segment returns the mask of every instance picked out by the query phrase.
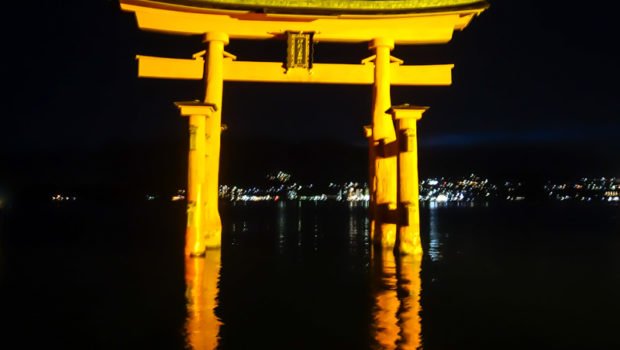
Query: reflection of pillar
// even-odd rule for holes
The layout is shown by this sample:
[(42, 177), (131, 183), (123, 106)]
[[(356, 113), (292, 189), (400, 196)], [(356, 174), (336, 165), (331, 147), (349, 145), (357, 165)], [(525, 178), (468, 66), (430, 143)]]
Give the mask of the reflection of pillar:
[(220, 268), (220, 250), (214, 250), (209, 252), (205, 258), (194, 258), (186, 257), (185, 264), (186, 294), (188, 316), (186, 327), (187, 340), (193, 349), (199, 350), (215, 349), (218, 344), (218, 335), (221, 322), (216, 316), (214, 310), (217, 305), (218, 283)]
[(396, 266), (393, 253), (389, 250), (381, 249), (372, 249), (373, 256), (372, 261), (376, 287), (375, 305), (373, 312), (375, 339), (382, 349), (396, 349), (396, 343), (399, 337), (399, 332), (397, 315), (400, 304), (397, 293)]
[(375, 230), (373, 240), (376, 245), (380, 245), (384, 248), (394, 247), (396, 235), (396, 224), (385, 221), (388, 210), (395, 210), (397, 205), (397, 186), (396, 179), (397, 163), (395, 155), (390, 150), (396, 139), (392, 118), (385, 112), (391, 107), (390, 92), (390, 52), (394, 46), (394, 40), (383, 38), (375, 38), (369, 44), (369, 48), (375, 50), (375, 64), (373, 94), (372, 145), (376, 148), (374, 166), (375, 179), (369, 179), (375, 185)]
[(221, 234), (222, 228), (219, 214), (218, 205), (219, 167), (220, 144), (223, 83), (223, 68), (224, 46), (228, 44), (228, 35), (224, 33), (207, 33), (204, 40), (208, 45), (205, 71), (206, 89), (204, 102), (215, 105), (216, 109), (206, 121), (205, 128), (206, 151), (205, 158), (206, 172), (204, 184), (201, 189), (200, 197), (205, 219), (204, 226), (205, 248), (216, 248), (221, 246)]
[(416, 123), (421, 117), (423, 112), (427, 110), (427, 107), (414, 107), (406, 105), (390, 107), (389, 113), (392, 113), (394, 120), (397, 125), (398, 153), (398, 202), (400, 218), (399, 227), (399, 244), (398, 248), (401, 253), (419, 255), (423, 254), (420, 239), (419, 202), (418, 157)]
[(421, 286), (421, 279), (420, 275), (421, 267), (421, 256), (410, 255), (402, 257), (398, 263), (397, 275), (398, 291), (401, 303), (399, 309), (398, 317), (400, 330), (399, 349), (408, 350), (416, 350), (421, 344), (421, 320), (419, 314), (421, 310), (420, 300)]
[(199, 256), (204, 254), (206, 244), (205, 209), (205, 205), (198, 205), (205, 202), (203, 201), (204, 194), (203, 189), (206, 185), (207, 171), (207, 153), (208, 149), (205, 135), (207, 122), (211, 117), (214, 112), (214, 105), (197, 102), (177, 102), (176, 104), (180, 109), (181, 115), (185, 116), (189, 116), (189, 124), (190, 138), (188, 164), (187, 211), (187, 222), (185, 251), (187, 255)]
[(419, 313), (421, 309), (420, 303), (421, 281), (420, 277), (421, 265), (421, 257), (412, 255), (402, 256), (396, 259), (392, 251), (382, 249), (373, 251), (372, 265), (375, 302), (373, 309), (373, 327), (375, 340), (382, 349), (417, 349), (421, 344), (421, 321)]

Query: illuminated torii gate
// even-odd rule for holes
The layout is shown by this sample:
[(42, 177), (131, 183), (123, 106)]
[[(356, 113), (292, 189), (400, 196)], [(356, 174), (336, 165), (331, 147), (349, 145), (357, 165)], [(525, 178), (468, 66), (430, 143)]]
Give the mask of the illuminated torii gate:
[[(223, 83), (227, 81), (373, 85), (372, 124), (364, 128), (369, 141), (369, 180), (371, 196), (372, 239), (375, 245), (385, 248), (397, 247), (401, 253), (420, 255), (417, 152), (416, 120), (420, 119), (427, 107), (391, 106), (390, 85), (451, 85), (451, 65), (403, 65), (403, 61), (389, 55), (395, 44), (438, 44), (450, 41), (454, 31), (464, 29), (474, 17), (486, 9), (486, 2), (478, 0), (350, 0), (346, 1), (310, 0), (120, 0), (122, 10), (135, 12), (138, 25), (141, 29), (180, 34), (202, 34), (207, 47), (189, 59), (164, 58), (138, 55), (138, 77), (181, 79), (205, 79), (206, 91), (203, 102), (176, 102), (182, 116), (189, 116), (190, 142), (187, 197), (188, 203), (187, 214), (186, 255), (203, 255), (206, 248), (218, 248), (221, 243), (221, 223), (218, 210), (218, 181)], [(235, 56), (223, 50), (231, 39), (286, 39), (288, 47), (286, 63), (237, 61)], [(367, 42), (374, 54), (357, 64), (324, 64), (311, 62), (312, 42)]]

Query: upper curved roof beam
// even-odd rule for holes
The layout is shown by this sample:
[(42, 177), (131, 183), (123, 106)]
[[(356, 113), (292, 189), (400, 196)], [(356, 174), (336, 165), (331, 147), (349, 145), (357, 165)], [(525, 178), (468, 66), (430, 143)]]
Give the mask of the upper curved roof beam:
[(120, 0), (122, 10), (136, 13), (137, 23), (140, 29), (179, 34), (202, 34), (212, 32), (224, 32), (232, 39), (272, 39), (283, 38), (288, 31), (313, 32), (315, 42), (366, 42), (378, 37), (392, 38), (395, 44), (422, 44), (445, 43), (451, 40), (453, 31), (464, 29), (474, 16), (478, 15), (489, 6), (485, 1), (473, 0), (333, 0), (157, 0)]
[(265, 13), (313, 14), (332, 15), (355, 14), (388, 14), (430, 12), (456, 10), (485, 9), (489, 4), (484, 0), (159, 0), (156, 2), (172, 4), (196, 8), (211, 9), (223, 9)]

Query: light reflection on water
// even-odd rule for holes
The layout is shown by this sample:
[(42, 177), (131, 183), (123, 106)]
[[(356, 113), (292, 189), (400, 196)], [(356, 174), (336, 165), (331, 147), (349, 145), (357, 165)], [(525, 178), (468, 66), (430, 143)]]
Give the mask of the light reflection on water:
[(208, 250), (205, 257), (195, 258), (185, 257), (185, 266), (187, 321), (185, 326), (186, 330), (187, 341), (195, 350), (212, 349), (216, 349), (218, 342), (218, 335), (221, 322), (217, 317), (214, 310), (217, 305), (218, 285), (221, 263), (221, 251), (217, 249), (212, 250)]
[[(183, 231), (186, 218), (183, 206), (149, 202), (146, 206), (89, 203), (75, 207), (26, 207), (14, 209), (0, 227), (2, 251), (0, 282), (0, 308), (6, 335), (0, 338), (0, 348), (73, 349), (95, 348), (198, 349), (328, 349), (413, 348), (422, 343), (425, 349), (530, 349), (534, 343), (560, 349), (620, 349), (616, 310), (620, 310), (620, 225), (617, 207), (599, 205), (511, 203), (474, 208), (438, 207), (434, 214), (428, 206), (421, 211), (423, 239), (426, 248), (421, 277), (424, 289), (419, 286), (420, 266), (378, 254), (371, 258), (365, 209), (326, 204), (318, 208), (312, 203), (288, 204), (283, 255), (278, 250), (277, 207), (273, 204), (253, 207), (230, 204), (222, 212), (225, 232), (222, 252), (212, 251), (204, 258), (183, 260)], [(319, 252), (312, 250), (316, 210), (319, 214)], [(443, 259), (434, 262), (429, 251), (430, 240), (437, 241)]]
[[(343, 214), (346, 221), (345, 232), (341, 231), (350, 256), (362, 256), (365, 273), (369, 278), (369, 287), (373, 301), (372, 305), (360, 305), (359, 308), (367, 308), (372, 320), (368, 327), (371, 336), (374, 340), (370, 346), (376, 349), (418, 349), (421, 345), (420, 293), (421, 289), (421, 258), (409, 256), (396, 257), (391, 250), (387, 251), (374, 250), (370, 244), (369, 235), (369, 220), (364, 212), (351, 207)], [(222, 264), (221, 257), (221, 250), (209, 250), (205, 257), (185, 259), (185, 270), (187, 319), (185, 324), (186, 342), (194, 350), (215, 349), (223, 344), (221, 329), (223, 322), (216, 314), (220, 291), (218, 283), (221, 279)], [(323, 218), (315, 212), (303, 221), (301, 208), (288, 212), (286, 203), (279, 203), (275, 205), (272, 224), (265, 225), (275, 230), (273, 237), (277, 254), (297, 254), (297, 261), (303, 261), (303, 252), (298, 249), (303, 243), (315, 252), (324, 242), (324, 236), (329, 234), (322, 225)], [(239, 218), (237, 222), (230, 222), (232, 237), (229, 244), (236, 245), (243, 244), (235, 233), (248, 231), (248, 222), (243, 218)], [(254, 225), (252, 223), (250, 236), (254, 235)], [(311, 238), (302, 242), (303, 237)]]
[(429, 249), (428, 253), (432, 261), (437, 261), (441, 260), (442, 256), (441, 249), (442, 243), (440, 240), (440, 235), (438, 231), (438, 211), (436, 205), (430, 205), (429, 224), (429, 237), (430, 235)]
[(396, 349), (416, 349), (421, 346), (421, 335), (420, 302), (421, 282), (420, 278), (421, 264), (421, 258), (412, 256), (397, 257), (390, 251), (373, 252), (372, 269), (374, 276), (373, 280), (374, 284), (375, 306), (373, 312), (373, 330), (378, 348), (387, 350)]
[(277, 212), (277, 223), (278, 243), (278, 247), (279, 253), (283, 253), (285, 246), (287, 223), (286, 204), (284, 201), (280, 201), (277, 206), (278, 207)]
[[(353, 254), (357, 253), (357, 247), (358, 249), (357, 240), (360, 234), (359, 226), (359, 217), (356, 213), (351, 210), (353, 208), (349, 207), (349, 211), (348, 212), (349, 216), (348, 225), (349, 229), (348, 236), (348, 242), (349, 252)], [(362, 230), (361, 234), (363, 234)]]
[[(620, 225), (617, 207), (520, 203), (471, 208), (438, 207), (434, 213), (427, 205), (421, 212), (423, 241), (426, 247), (422, 271), (417, 262), (398, 261), (390, 253), (371, 255), (365, 209), (342, 206), (287, 203), (284, 253), (278, 252), (278, 209), (274, 203), (253, 207), (229, 204), (222, 212), (225, 231), (222, 251), (210, 251), (206, 258), (183, 260), (183, 230), (186, 220), (183, 206), (149, 202), (146, 207), (93, 204), (77, 207), (18, 208), (3, 218), (0, 287), (0, 308), (6, 336), (0, 336), (0, 349), (27, 348), (79, 350), (89, 347), (105, 349), (242, 349), (407, 349), (423, 344), (425, 349), (530, 349), (534, 343), (557, 349), (620, 349), (617, 333), (620, 287)], [(433, 261), (429, 242), (436, 241), (443, 258)], [(319, 251), (315, 253), (313, 240), (318, 212)]]

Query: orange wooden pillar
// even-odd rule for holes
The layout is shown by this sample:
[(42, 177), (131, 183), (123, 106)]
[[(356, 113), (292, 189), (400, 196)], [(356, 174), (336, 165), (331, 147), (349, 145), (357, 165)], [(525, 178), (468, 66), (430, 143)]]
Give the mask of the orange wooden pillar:
[(391, 116), (385, 112), (391, 107), (390, 88), (390, 63), (391, 59), (390, 52), (394, 47), (394, 40), (387, 38), (376, 38), (369, 42), (369, 48), (375, 51), (375, 62), (373, 92), (373, 99), (371, 157), (374, 151), (374, 161), (370, 166), (374, 166), (374, 178), (368, 179), (372, 183), (371, 188), (374, 192), (374, 220), (372, 236), (373, 243), (386, 249), (395, 247), (397, 225), (386, 218), (389, 212), (397, 209), (397, 184), (396, 180), (397, 162), (396, 155), (393, 151), (396, 140), (396, 136)]
[(222, 228), (218, 205), (220, 146), (222, 125), (221, 120), (224, 73), (223, 65), (224, 53), (224, 46), (228, 44), (229, 40), (227, 33), (206, 33), (204, 40), (208, 46), (206, 56), (204, 74), (206, 84), (204, 102), (216, 107), (209, 117), (205, 121), (205, 170), (204, 185), (200, 190), (201, 210), (204, 210), (204, 225), (203, 236), (205, 249), (219, 248), (221, 244), (221, 236)]
[(400, 253), (414, 255), (422, 255), (422, 248), (420, 238), (419, 197), (418, 158), (417, 135), (416, 122), (429, 107), (417, 107), (405, 105), (391, 107), (388, 111), (394, 117), (394, 122), (397, 126), (398, 162), (398, 236), (397, 240), (398, 244), (397, 248)]
[(370, 237), (372, 242), (374, 243), (376, 229), (375, 227), (377, 222), (376, 219), (377, 212), (376, 205), (376, 187), (375, 170), (376, 152), (372, 135), (372, 125), (363, 127), (365, 135), (368, 140), (368, 160), (369, 170), (368, 174), (369, 184), (369, 203), (368, 212), (370, 220)]
[(207, 152), (208, 148), (207, 135), (207, 126), (215, 111), (215, 105), (195, 102), (179, 102), (175, 103), (180, 110), (181, 116), (189, 116), (189, 135), (188, 174), (187, 201), (187, 217), (185, 255), (200, 256), (204, 254), (206, 246), (206, 238), (205, 213), (206, 209), (204, 205), (204, 188), (207, 184)]

